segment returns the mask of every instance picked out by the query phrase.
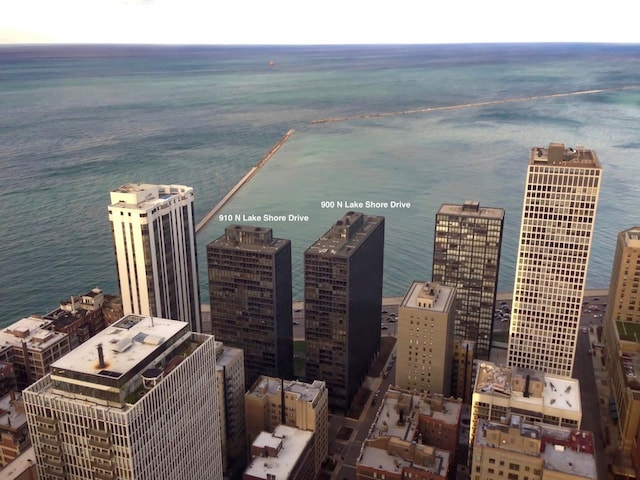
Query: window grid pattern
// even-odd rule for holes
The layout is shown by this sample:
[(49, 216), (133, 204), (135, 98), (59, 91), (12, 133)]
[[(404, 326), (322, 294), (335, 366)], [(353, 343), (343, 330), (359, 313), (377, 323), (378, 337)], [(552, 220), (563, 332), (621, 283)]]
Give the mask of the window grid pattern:
[(602, 168), (569, 167), (561, 165), (544, 165), (530, 164), (527, 176), (514, 290), (508, 356), (508, 364), (570, 377), (572, 372), (578, 333), (582, 300), (585, 284)]

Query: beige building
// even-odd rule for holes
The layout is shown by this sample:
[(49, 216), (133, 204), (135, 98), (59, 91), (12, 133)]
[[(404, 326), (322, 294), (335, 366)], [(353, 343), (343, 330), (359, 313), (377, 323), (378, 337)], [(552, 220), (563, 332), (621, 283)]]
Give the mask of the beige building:
[(226, 472), (238, 464), (242, 465), (245, 459), (246, 435), (245, 429), (244, 388), (245, 382), (243, 350), (225, 345), (221, 342), (215, 341), (216, 365), (216, 379), (218, 387), (218, 403), (220, 411), (220, 421), (222, 448), (223, 467)]
[(507, 422), (500, 423), (481, 420), (478, 425), (478, 430), (473, 447), (471, 473), (471, 480), (499, 480), (506, 478), (510, 480), (563, 480), (596, 479), (597, 475), (593, 439), (592, 433), (562, 427), (536, 426), (524, 422), (521, 416), (512, 415)]
[(567, 148), (562, 144), (552, 142), (548, 148), (536, 147), (531, 149), (528, 163), (513, 295), (508, 351), (508, 365), (569, 377), (572, 373), (579, 331), (582, 304), (602, 174), (602, 168), (595, 151), (583, 147)]
[(324, 381), (315, 381), (311, 384), (297, 381), (285, 380), (262, 375), (245, 395), (245, 409), (246, 429), (248, 444), (252, 444), (262, 431), (273, 432), (278, 425), (285, 425), (306, 431), (314, 432), (314, 448), (315, 454), (314, 468), (317, 475), (328, 454), (328, 391)]
[(503, 423), (516, 412), (522, 417), (523, 422), (534, 424), (540, 423), (552, 426), (558, 426), (575, 429), (579, 428), (582, 420), (582, 412), (579, 381), (576, 379), (512, 367), (501, 367), (489, 362), (482, 362), (478, 369), (472, 400), (470, 435), (470, 444), (472, 446), (479, 421), (483, 419)]
[(611, 276), (607, 309), (607, 318), (629, 322), (640, 323), (640, 302), (638, 296), (638, 290), (640, 283), (640, 226), (635, 226), (619, 233), (617, 241)]
[(604, 352), (609, 376), (612, 399), (609, 414), (617, 418), (617, 424), (619, 440), (617, 459), (612, 467), (614, 473), (627, 477), (636, 478), (636, 470), (640, 471), (640, 464), (633, 465), (631, 453), (635, 448), (636, 439), (640, 433), (640, 383), (638, 379), (640, 374), (640, 305), (638, 301), (638, 288), (640, 284), (640, 227), (635, 226), (618, 234), (612, 270), (607, 307), (604, 322)]
[(398, 322), (396, 376), (396, 383), (400, 388), (421, 391), (426, 391), (449, 395), (451, 390), (451, 379), (453, 352), (453, 334), (455, 310), (455, 288), (445, 286), (432, 282), (420, 282), (414, 281), (400, 304), (398, 311)]

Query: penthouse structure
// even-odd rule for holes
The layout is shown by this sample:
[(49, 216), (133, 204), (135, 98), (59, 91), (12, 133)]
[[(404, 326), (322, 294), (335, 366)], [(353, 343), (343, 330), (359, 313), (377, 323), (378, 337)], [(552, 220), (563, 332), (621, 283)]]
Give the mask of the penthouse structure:
[(498, 285), (500, 256), (504, 218), (504, 208), (481, 207), (478, 201), (466, 201), (461, 205), (443, 204), (436, 215), (434, 242), (432, 281), (456, 288), (456, 302), (453, 333), (456, 339), (475, 341), (475, 354), (478, 359), (489, 360), (493, 324), (494, 308)]
[(12, 364), (16, 379), (18, 389), (22, 389), (46, 375), (50, 370), (50, 365), (71, 350), (68, 334), (53, 331), (53, 321), (34, 317), (27, 317), (5, 328), (0, 333), (0, 361)]
[(249, 389), (261, 374), (288, 379), (293, 377), (292, 277), (291, 266), (291, 241), (274, 237), (270, 228), (235, 225), (225, 228), (225, 234), (207, 245), (207, 257), (211, 310), (212, 333), (225, 344), (244, 350), (245, 372), (245, 389)]
[(328, 433), (329, 429), (328, 410), (328, 391), (324, 381), (315, 381), (309, 384), (297, 381), (287, 381), (273, 377), (261, 376), (245, 395), (245, 411), (247, 438), (250, 445), (264, 431), (273, 433), (278, 425), (285, 425), (305, 431), (313, 432), (314, 468), (315, 475), (319, 474), (322, 465), (328, 454)]
[(193, 187), (177, 185), (126, 184), (110, 192), (111, 204), (108, 208), (115, 250), (117, 270), (124, 314), (131, 313), (172, 319), (188, 322), (194, 332), (201, 332), (200, 299), (196, 255)]
[(508, 364), (569, 377), (572, 373), (579, 329), (579, 325), (602, 172), (602, 167), (595, 152), (580, 146), (576, 149), (566, 148), (563, 144), (551, 143), (548, 148), (537, 147), (530, 149), (514, 287), (508, 351)]
[(313, 433), (311, 432), (284, 425), (278, 425), (272, 433), (266, 432), (261, 432), (251, 445), (251, 463), (244, 472), (243, 480), (304, 480), (316, 478), (318, 474), (314, 472)]
[(218, 389), (218, 403), (220, 411), (220, 422), (222, 446), (222, 453), (224, 472), (230, 472), (230, 476), (234, 476), (230, 469), (240, 468), (244, 465), (246, 453), (245, 411), (244, 406), (245, 382), (243, 350), (227, 346), (222, 343), (215, 341), (216, 365), (216, 378)]
[(363, 215), (363, 213), (349, 211), (319, 239), (304, 252), (305, 335), (307, 349), (306, 368), (306, 379), (320, 379), (326, 382), (329, 393), (330, 406), (343, 410), (347, 410), (380, 347), (382, 287), (384, 244), (384, 217)]
[(472, 402), (470, 433), (470, 444), (473, 444), (479, 422), (483, 419), (503, 423), (514, 414), (520, 415), (522, 422), (579, 429), (582, 418), (582, 410), (579, 383), (577, 379), (514, 367), (502, 367), (489, 362), (483, 362), (479, 365)]
[(593, 435), (589, 432), (565, 428), (527, 424), (518, 415), (512, 415), (506, 423), (498, 423), (485, 420), (480, 420), (473, 448), (471, 474), (472, 480), (495, 480), (505, 478), (516, 480), (563, 480), (596, 479), (597, 475)]
[(385, 395), (367, 438), (362, 445), (356, 465), (357, 479), (379, 478), (398, 479), (408, 478), (445, 479), (455, 464), (454, 460), (461, 409), (461, 400), (447, 399), (440, 395), (418, 394), (406, 390), (390, 388)]
[(190, 332), (190, 325), (179, 321), (130, 314), (96, 335), (53, 364), (51, 373), (23, 391), (29, 431), (36, 455), (39, 479), (108, 479), (131, 478), (141, 479), (180, 478), (200, 479), (223, 478), (215, 360), (214, 337)]
[(413, 390), (434, 392), (448, 396), (451, 391), (451, 376), (453, 356), (453, 336), (455, 309), (456, 289), (433, 282), (420, 282), (414, 281), (400, 304), (398, 311), (397, 359), (396, 366), (396, 383), (399, 387)]

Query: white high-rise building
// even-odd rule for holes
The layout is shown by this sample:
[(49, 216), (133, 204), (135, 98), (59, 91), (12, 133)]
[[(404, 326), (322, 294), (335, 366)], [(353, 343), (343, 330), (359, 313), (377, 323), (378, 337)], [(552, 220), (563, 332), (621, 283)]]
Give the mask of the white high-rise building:
[(216, 345), (212, 336), (190, 332), (188, 324), (178, 321), (129, 314), (52, 364), (52, 372), (22, 392), (40, 479), (134, 479), (138, 480), (177, 479), (204, 480), (223, 477), (220, 424), (216, 380)]
[(200, 300), (196, 254), (194, 210), (194, 196), (192, 187), (174, 185), (126, 184), (110, 192), (109, 217), (112, 227), (120, 289), (124, 313), (154, 316), (189, 322), (193, 331), (202, 332), (200, 308)]
[(595, 151), (581, 147), (567, 148), (562, 144), (551, 143), (548, 148), (532, 148), (529, 158), (514, 289), (508, 351), (508, 365), (534, 369), (561, 376), (571, 376), (579, 331), (580, 315), (601, 180), (602, 168)]

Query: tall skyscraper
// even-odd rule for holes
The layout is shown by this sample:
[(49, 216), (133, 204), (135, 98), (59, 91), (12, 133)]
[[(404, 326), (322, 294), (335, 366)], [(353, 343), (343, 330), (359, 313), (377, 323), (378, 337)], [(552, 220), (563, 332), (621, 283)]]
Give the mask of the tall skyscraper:
[[(633, 463), (638, 464), (640, 449), (637, 439), (640, 434), (640, 305), (638, 305), (638, 291), (640, 284), (640, 226), (636, 226), (618, 233), (609, 290), (607, 306), (604, 322), (604, 348), (598, 351), (605, 357), (610, 389), (609, 409), (615, 417), (618, 437), (616, 456), (612, 466), (614, 475), (624, 478), (625, 472), (633, 472)], [(594, 319), (593, 323), (598, 325), (599, 321)]]
[(365, 215), (359, 212), (348, 212), (339, 220), (319, 239), (305, 251), (304, 259), (305, 291), (305, 336), (307, 348), (306, 376), (309, 382), (316, 379), (325, 381), (329, 389), (329, 405), (344, 410), (349, 408), (352, 399), (368, 371), (370, 365), (380, 345), (380, 318), (382, 290), (384, 244), (384, 217)]
[(529, 159), (514, 288), (508, 351), (508, 365), (523, 367), (563, 376), (571, 376), (574, 362), (580, 318), (602, 172), (602, 168), (595, 151), (583, 148), (567, 148), (562, 144), (551, 143), (548, 148), (532, 148)]
[(396, 366), (396, 384), (403, 389), (432, 392), (449, 396), (451, 389), (451, 377), (453, 358), (453, 333), (455, 310), (456, 289), (433, 282), (420, 282), (414, 281), (399, 306), (398, 313), (397, 359)]
[(288, 379), (293, 377), (292, 277), (291, 268), (291, 241), (273, 237), (271, 228), (235, 225), (225, 228), (225, 234), (207, 245), (207, 257), (211, 310), (212, 332), (223, 344), (244, 349), (245, 371), (245, 390), (251, 387), (261, 374)]
[(200, 298), (196, 255), (193, 188), (186, 186), (172, 185), (128, 184), (111, 191), (111, 202), (109, 213), (115, 249), (118, 276), (124, 312), (161, 317), (188, 322), (193, 331), (201, 332)]
[(31, 439), (37, 460), (39, 478), (44, 480), (65, 478), (69, 480), (98, 479), (200, 479), (223, 478), (220, 430), (216, 376), (216, 351), (214, 337), (191, 332), (188, 324), (179, 321), (129, 314), (52, 364), (52, 373), (22, 391)]
[(636, 226), (623, 231), (618, 234), (610, 282), (606, 320), (640, 323), (640, 305), (637, 299), (638, 289), (640, 285), (640, 226)]
[(456, 312), (454, 328), (455, 339), (474, 341), (475, 345), (476, 359), (489, 360), (493, 323), (494, 309), (498, 284), (500, 256), (504, 217), (504, 209), (481, 207), (477, 201), (466, 201), (461, 205), (443, 204), (436, 216), (434, 244), (432, 281), (456, 288)]

